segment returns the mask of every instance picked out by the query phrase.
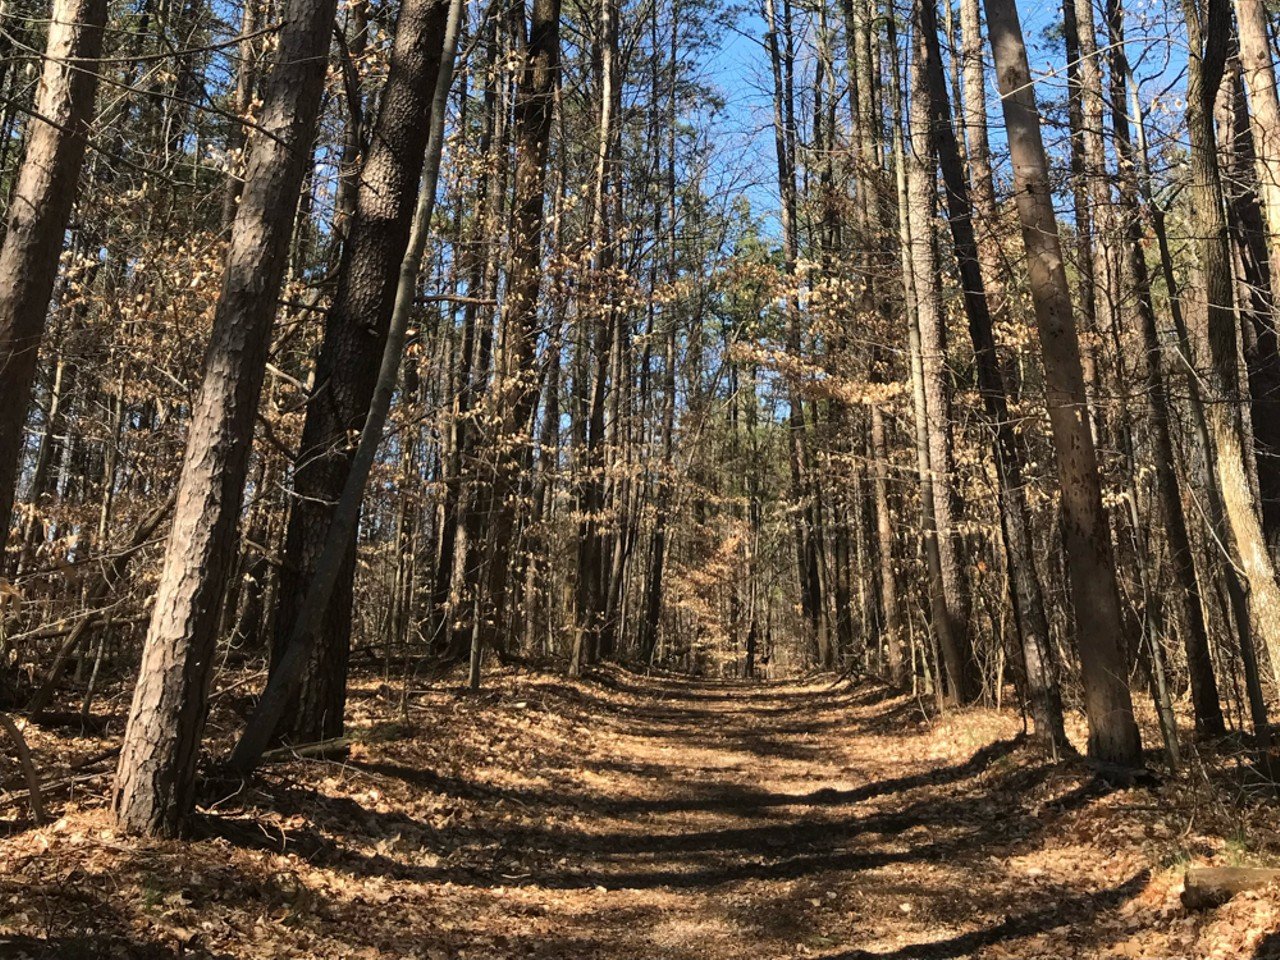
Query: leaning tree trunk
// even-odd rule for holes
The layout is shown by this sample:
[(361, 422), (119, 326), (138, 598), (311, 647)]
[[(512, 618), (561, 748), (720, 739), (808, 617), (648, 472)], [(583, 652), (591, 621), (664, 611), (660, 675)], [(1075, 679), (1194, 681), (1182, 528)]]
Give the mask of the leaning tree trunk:
[(1257, 152), (1256, 123), (1251, 123), (1239, 57), (1231, 57), (1228, 66), (1228, 95), (1224, 99), (1223, 140), (1225, 149), (1220, 150), (1227, 217), (1236, 264), (1237, 302), (1244, 342), (1244, 357), (1248, 383), (1252, 447), (1250, 465), (1256, 472), (1263, 531), (1274, 556), (1280, 545), (1280, 345), (1273, 304), (1279, 302), (1272, 292), (1277, 285), (1268, 248), (1268, 228), (1260, 200), (1263, 194)]
[(1277, 90), (1274, 57), (1268, 35), (1268, 12), (1265, 0), (1234, 0), (1240, 59), (1250, 103), (1250, 124), (1253, 130), (1259, 191), (1267, 223), (1267, 244), (1271, 268), (1271, 294), (1274, 303), (1280, 303), (1280, 95)]
[(0, 408), (0, 553), (7, 540), (20, 462), (25, 441), (24, 430), (40, 344), (83, 160), (97, 85), (96, 61), (101, 55), (107, 0), (56, 0), (52, 12), (44, 64), (32, 117), (27, 129), (28, 142), (11, 195), (0, 258), (0, 390), (5, 398)]
[(1233, 559), (1249, 583), (1248, 600), (1250, 615), (1267, 648), (1274, 673), (1280, 680), (1280, 589), (1273, 560), (1266, 543), (1256, 500), (1249, 478), (1241, 418), (1238, 324), (1232, 305), (1231, 255), (1213, 116), (1214, 101), (1223, 76), (1230, 38), (1231, 16), (1228, 0), (1208, 0), (1203, 12), (1197, 0), (1183, 0), (1190, 48), (1188, 63), (1187, 127), (1191, 151), (1193, 214), (1203, 280), (1210, 364), (1206, 378), (1208, 421), (1215, 449), (1218, 476), (1233, 541)]
[(294, 217), (316, 129), (336, 0), (288, 0), (283, 7), (274, 63), (265, 83), (257, 127), (249, 138), (245, 184), (232, 229), (201, 389), (192, 413), (176, 508), (119, 762), (113, 799), (117, 824), (128, 833), (175, 835), (195, 803), (195, 766), (203, 729), (221, 599), (232, 557), (273, 320), (284, 273)]
[(1040, 130), (1040, 120), (1015, 0), (984, 0), (1007, 130), (1020, 218), (1046, 378), (1046, 396), (1059, 475), (1063, 527), (1089, 727), (1089, 753), (1103, 760), (1129, 764), (1141, 764), (1141, 745), (1127, 680), (1125, 632), (1108, 525), (1103, 508), (1097, 457), (1090, 428), (1079, 342), (1053, 207), (1047, 160)]
[(322, 634), (323, 619), (343, 571), (344, 562), (356, 533), (366, 485), (382, 440), (405, 353), (409, 323), (418, 294), (419, 280), (433, 213), (443, 151), (446, 110), (463, 10), (463, 0), (449, 0), (440, 56), (432, 94), (428, 135), (408, 237), (400, 258), (388, 328), (366, 416), (296, 620), (260, 700), (228, 762), (229, 768), (246, 776), (257, 765), (274, 731), (278, 730), (287, 707), (297, 695)]
[[(349, 226), (334, 299), (325, 320), (325, 331), (293, 473), (293, 496), (283, 558), (272, 661), (277, 664), (293, 630), (350, 468), (354, 447), (351, 438), (359, 435), (372, 397), (396, 294), (399, 266), (406, 249), (430, 126), (433, 89), (439, 71), (449, 0), (407, 0), (400, 9), (385, 90), (370, 141), (370, 152), (360, 174), (354, 214)], [(357, 539), (353, 530), (312, 657), (304, 672), (298, 696), (278, 734), (297, 742), (312, 742), (342, 735)]]

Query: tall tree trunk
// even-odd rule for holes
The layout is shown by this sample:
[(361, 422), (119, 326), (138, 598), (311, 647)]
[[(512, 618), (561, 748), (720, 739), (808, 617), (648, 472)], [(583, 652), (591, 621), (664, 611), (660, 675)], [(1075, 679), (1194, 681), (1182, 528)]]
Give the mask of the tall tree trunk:
[[(926, 568), (927, 596), (933, 628), (944, 648), (948, 642), (940, 634), (950, 629), (950, 618), (946, 609), (933, 499), (934, 495), (926, 430), (927, 409), (917, 312), (917, 295), (912, 255), (912, 229), (905, 141), (903, 130), (903, 101), (899, 54), (893, 18), (888, 18), (887, 23), (889, 49), (892, 60), (890, 71), (892, 115), (892, 148), (897, 196), (898, 229), (904, 311), (908, 335), (908, 361), (914, 419), (914, 441), (921, 510), (921, 536)], [(929, 655), (922, 657), (927, 672)]]
[(973, 226), (977, 237), (984, 288), (990, 316), (996, 321), (1002, 319), (1005, 307), (1005, 294), (999, 233), (999, 221), (988, 133), (985, 65), (979, 0), (961, 0), (963, 104), (962, 127), (967, 147), (966, 153), (973, 211), (976, 215)]
[(1127, 646), (1108, 526), (1102, 503), (1099, 471), (1089, 421), (1080, 348), (1054, 213), (1047, 161), (1040, 130), (1040, 120), (1018, 14), (1013, 0), (984, 0), (1013, 165), (1018, 206), (1046, 377), (1046, 394), (1061, 490), (1064, 538), (1076, 619), (1076, 631), (1090, 732), (1088, 753), (1103, 760), (1136, 765), (1141, 763), (1141, 742), (1134, 718), (1124, 652)]
[(1139, 206), (1138, 161), (1132, 141), (1127, 110), (1126, 82), (1130, 72), (1125, 48), (1123, 0), (1107, 0), (1107, 15), (1111, 73), (1111, 118), (1119, 165), (1119, 202), (1124, 221), (1126, 259), (1143, 336), (1147, 398), (1155, 460), (1157, 491), (1171, 563), (1178, 586), (1176, 601), (1184, 639), (1197, 730), (1209, 735), (1220, 735), (1225, 729), (1211, 657), (1207, 632), (1177, 472), (1170, 422), (1170, 405), (1154, 304), (1144, 250)]
[(336, 0), (286, 0), (273, 65), (265, 84), (259, 127), (250, 135), (244, 188), (233, 225), (200, 393), (192, 414), (174, 518), (120, 757), (113, 800), (118, 826), (129, 833), (176, 835), (195, 801), (195, 766), (203, 730), (221, 600), (232, 555), (269, 343), (298, 199), (315, 134)]
[(942, 70), (936, 19), (931, 3), (917, 2), (918, 32), (923, 44), (918, 54), (925, 62), (931, 106), (931, 118), (946, 190), (948, 214), (977, 370), (978, 385), (988, 420), (999, 489), (999, 501), (1013, 602), (1022, 640), (1022, 654), (1033, 721), (1033, 736), (1051, 753), (1068, 749), (1042, 591), (1036, 571), (1029, 515), (1023, 486), (1022, 459), (1010, 418), (1004, 382), (998, 362), (991, 315), (981, 267), (982, 257), (974, 230), (969, 195)]
[[(492, 505), (485, 533), (486, 586), (484, 642), (499, 647), (506, 623), (509, 570), (508, 546), (514, 541), (519, 515), (519, 473), (538, 390), (535, 360), (539, 333), (538, 300), (541, 283), (546, 169), (559, 67), (560, 0), (533, 0), (527, 35), (523, 37), (520, 76), (515, 96), (513, 133), (515, 146), (514, 193), (506, 295), (500, 321), (500, 337), (487, 409), (495, 425), (496, 449), (484, 480), (486, 498)], [(480, 680), (473, 668), (473, 686)]]
[[(1081, 131), (1075, 143), (1080, 152), (1081, 185), (1088, 210), (1085, 220), (1088, 227), (1087, 252), (1091, 259), (1088, 269), (1089, 285), (1081, 295), (1088, 298), (1089, 314), (1097, 341), (1089, 346), (1101, 355), (1101, 336), (1115, 327), (1114, 307), (1117, 302), (1113, 261), (1112, 211), (1103, 132), (1105, 106), (1101, 78), (1101, 61), (1098, 49), (1092, 0), (1070, 0), (1068, 5), (1075, 18), (1075, 40), (1078, 53), (1077, 74), (1077, 93), (1080, 103)], [(1100, 390), (1102, 373), (1099, 369), (1095, 373)], [(1094, 410), (1095, 419), (1101, 419), (1101, 411)]]
[[(272, 659), (276, 666), (292, 634), (331, 523), (334, 506), (345, 484), (355, 446), (372, 398), (395, 298), (400, 264), (406, 249), (431, 121), (432, 94), (439, 71), (449, 0), (407, 0), (398, 15), (387, 83), (370, 141), (371, 150), (360, 174), (356, 203), (338, 275), (336, 296), (325, 318), (325, 330), (293, 472), (292, 501), (281, 570)], [(357, 539), (353, 531), (313, 655), (304, 673), (297, 701), (287, 712), (287, 725), (276, 734), (302, 744), (342, 735)]]
[(1068, 100), (1068, 123), (1070, 134), (1070, 183), (1075, 226), (1074, 232), (1076, 267), (1078, 282), (1077, 303), (1082, 365), (1090, 422), (1096, 444), (1098, 440), (1099, 413), (1097, 398), (1099, 387), (1097, 316), (1095, 310), (1095, 275), (1093, 205), (1090, 201), (1089, 179), (1086, 167), (1086, 123), (1084, 113), (1085, 99), (1081, 73), (1083, 60), (1080, 42), (1078, 5), (1092, 2), (1092, 0), (1063, 0), (1062, 5)]
[[(877, 295), (881, 288), (878, 280), (892, 247), (892, 231), (889, 225), (891, 204), (887, 203), (879, 145), (883, 108), (876, 95), (874, 78), (878, 64), (873, 62), (872, 25), (875, 0), (851, 0), (847, 8), (848, 38), (858, 174), (858, 224), (867, 286), (860, 307), (869, 313), (876, 310), (887, 327), (893, 324), (893, 306), (887, 297)], [(883, 406), (873, 405), (869, 413), (871, 449), (874, 462), (872, 484), (874, 501), (880, 608), (889, 676), (895, 684), (905, 685), (910, 666), (904, 651), (904, 623), (894, 562), (893, 520), (890, 513), (888, 444)], [(885, 353), (876, 349), (870, 359), (870, 375), (873, 383), (887, 380)]]
[(934, 137), (926, 62), (925, 30), (916, 29), (917, 48), (911, 62), (910, 148), (907, 157), (908, 215), (910, 222), (909, 246), (920, 344), (920, 361), (924, 398), (924, 437), (928, 447), (928, 473), (924, 481), (932, 487), (933, 529), (926, 528), (926, 537), (935, 537), (942, 590), (941, 604), (934, 598), (935, 615), (946, 618), (945, 626), (935, 622), (944, 662), (949, 695), (960, 703), (970, 703), (982, 693), (969, 635), (969, 600), (955, 517), (959, 507), (954, 484), (954, 451), (951, 421), (951, 382), (946, 360), (946, 329), (941, 307), (940, 271), (935, 232), (936, 172)]
[(1268, 15), (1265, 0), (1234, 0), (1240, 59), (1250, 103), (1250, 122), (1253, 132), (1259, 189), (1267, 223), (1267, 243), (1270, 259), (1273, 303), (1280, 304), (1280, 95), (1277, 91), (1274, 58), (1268, 36)]
[(481, 68), (485, 79), (479, 155), (485, 159), (475, 182), (476, 207), (459, 272), (464, 277), (470, 300), (464, 305), (454, 408), (452, 412), (438, 545), (429, 612), (431, 644), (435, 650), (452, 659), (461, 653), (461, 631), (455, 632), (453, 594), (459, 587), (454, 574), (462, 559), (476, 548), (469, 538), (478, 522), (472, 507), (476, 474), (470, 462), (474, 433), (471, 422), (480, 387), (488, 373), (492, 340), (492, 319), (490, 311), (481, 309), (480, 300), (491, 298), (498, 282), (496, 265), (500, 244), (485, 240), (496, 232), (506, 188), (507, 102), (500, 72), (496, 68), (501, 48), (492, 19), (485, 26), (486, 57)]
[(1280, 346), (1272, 291), (1276, 286), (1268, 250), (1268, 231), (1260, 201), (1254, 130), (1250, 123), (1239, 57), (1231, 56), (1228, 65), (1227, 95), (1220, 98), (1222, 123), (1220, 159), (1229, 231), (1235, 256), (1235, 278), (1249, 394), (1249, 414), (1245, 440), (1252, 439), (1248, 464), (1256, 476), (1263, 531), (1274, 557), (1280, 546)]
[[(773, 121), (778, 183), (782, 202), (782, 225), (786, 283), (794, 282), (795, 270), (799, 255), (793, 84), (792, 80), (790, 3), (785, 0), (780, 17), (773, 0), (765, 0), (766, 45), (770, 59), (773, 84)], [(801, 603), (809, 643), (816, 652), (819, 662), (827, 659), (829, 648), (826, 634), (817, 540), (813, 522), (813, 494), (809, 483), (808, 445), (803, 398), (798, 387), (792, 383), (788, 391), (791, 497), (797, 502), (793, 522)], [(797, 293), (788, 289), (785, 293), (787, 316), (787, 350), (794, 357), (800, 356), (802, 340)]]
[(1203, 280), (1210, 364), (1206, 378), (1208, 419), (1216, 454), (1218, 478), (1232, 535), (1234, 558), (1249, 584), (1248, 603), (1253, 622), (1268, 650), (1275, 675), (1280, 681), (1280, 589), (1248, 474), (1241, 421), (1238, 324), (1232, 305), (1229, 238), (1212, 110), (1224, 72), (1231, 32), (1231, 11), (1227, 0), (1183, 0), (1189, 38), (1187, 120), (1190, 145), (1194, 221)]
[(310, 581), (291, 634), (253, 714), (228, 761), (229, 768), (245, 776), (252, 771), (279, 725), (289, 703), (297, 696), (321, 634), (324, 616), (333, 596), (357, 530), (364, 491), (381, 442), (404, 358), (410, 318), (414, 310), (442, 161), (446, 110), (463, 11), (463, 0), (450, 0), (441, 56), (432, 94), (428, 137), (408, 239), (400, 259), (389, 325), (367, 414)]
[(875, 508), (876, 540), (879, 566), (881, 609), (888, 669), (890, 678), (898, 686), (905, 686), (909, 679), (909, 664), (904, 648), (903, 616), (899, 606), (894, 556), (895, 537), (889, 502), (889, 472), (888, 447), (883, 409), (876, 404), (870, 411), (871, 446), (874, 463), (873, 491)]
[[(343, 137), (342, 151), (337, 170), (338, 182), (334, 198), (333, 231), (338, 241), (335, 245), (337, 254), (345, 252), (345, 242), (351, 233), (352, 222), (356, 216), (362, 184), (362, 158), (368, 155), (372, 143), (369, 139), (364, 107), (365, 102), (360, 83), (359, 65), (366, 51), (369, 37), (369, 0), (354, 0), (348, 7), (342, 53), (342, 77), (347, 116)], [(397, 22), (403, 22), (405, 14), (401, 11)], [(386, 88), (390, 91), (390, 76)], [(247, 7), (255, 0), (247, 0)], [(366, 159), (364, 167), (370, 166)]]
[[(1157, 243), (1162, 275), (1169, 297), (1169, 312), (1177, 337), (1177, 363), (1184, 375), (1182, 379), (1191, 416), (1193, 436), (1198, 453), (1194, 483), (1205, 492), (1205, 520), (1209, 533), (1208, 555), (1214, 558), (1230, 537), (1226, 506), (1215, 466), (1215, 451), (1202, 391), (1203, 382), (1193, 360), (1191, 337), (1182, 306), (1180, 287), (1165, 225), (1165, 211), (1156, 200), (1153, 192), (1143, 114), (1139, 108), (1137, 87), (1131, 75), (1125, 78), (1130, 87), (1131, 112), (1137, 123), (1136, 156), (1139, 162), (1139, 185)], [(1219, 564), (1224, 590), (1215, 589), (1210, 595), (1227, 594), (1220, 609), (1229, 631), (1233, 625), (1244, 670), (1247, 696), (1255, 737), (1262, 751), (1269, 748), (1269, 725), (1245, 587), (1241, 574), (1233, 562)], [(1210, 575), (1202, 571), (1201, 582), (1209, 581)]]
[[(666, 282), (671, 285), (678, 277), (677, 162), (678, 56), (681, 24), (678, 14), (681, 0), (673, 0), (668, 45), (669, 75), (667, 79), (665, 183), (667, 193), (665, 233)], [(663, 359), (661, 449), (656, 501), (661, 504), (670, 504), (674, 487), (673, 464), (677, 399), (677, 348), (678, 332), (675, 311), (668, 311), (663, 318), (666, 325)], [(650, 541), (639, 643), (642, 662), (649, 663), (653, 661), (660, 636), (667, 540), (668, 509), (658, 509)], [(658, 206), (655, 211), (654, 238), (663, 237), (663, 206)], [(657, 5), (653, 9), (652, 35), (657, 50)], [(655, 64), (654, 89), (658, 84)], [(662, 160), (660, 150), (655, 154)]]
[(0, 388), (5, 398), (0, 415), (0, 553), (7, 542), (19, 468), (25, 441), (24, 432), (39, 349), (85, 151), (97, 86), (96, 62), (102, 52), (106, 0), (55, 0), (33, 115), (27, 128), (27, 145), (15, 181), (0, 251)]
[(589, 313), (595, 324), (594, 340), (595, 368), (586, 427), (586, 442), (578, 495), (580, 515), (577, 567), (577, 631), (570, 671), (575, 674), (599, 657), (607, 603), (608, 579), (605, 568), (606, 452), (605, 445), (606, 409), (619, 315), (613, 305), (612, 278), (614, 259), (610, 189), (613, 184), (615, 99), (618, 94), (616, 61), (618, 40), (616, 0), (599, 0), (599, 56), (596, 66), (599, 101), (599, 122), (592, 206), (591, 235), (592, 271)]
[(226, 146), (228, 173), (223, 195), (222, 226), (227, 231), (233, 225), (243, 186), (243, 156), (246, 139), (244, 124), (240, 121), (248, 118), (252, 106), (257, 70), (254, 36), (258, 32), (259, 0), (243, 0), (240, 39), (237, 52), (239, 60), (232, 103), (232, 116)]

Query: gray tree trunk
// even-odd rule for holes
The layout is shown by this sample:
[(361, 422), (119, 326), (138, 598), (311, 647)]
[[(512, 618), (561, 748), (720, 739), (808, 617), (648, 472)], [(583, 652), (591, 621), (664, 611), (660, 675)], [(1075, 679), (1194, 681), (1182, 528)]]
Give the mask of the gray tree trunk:
[(1053, 207), (1047, 160), (1040, 130), (1040, 120), (1021, 27), (1013, 0), (984, 0), (1009, 143), (1017, 198), (1046, 379), (1046, 400), (1050, 416), (1062, 501), (1063, 527), (1088, 720), (1090, 754), (1102, 760), (1133, 765), (1141, 764), (1141, 741), (1134, 718), (1124, 651), (1127, 647), (1108, 525), (1103, 508), (1097, 458), (1090, 426), (1079, 342)]

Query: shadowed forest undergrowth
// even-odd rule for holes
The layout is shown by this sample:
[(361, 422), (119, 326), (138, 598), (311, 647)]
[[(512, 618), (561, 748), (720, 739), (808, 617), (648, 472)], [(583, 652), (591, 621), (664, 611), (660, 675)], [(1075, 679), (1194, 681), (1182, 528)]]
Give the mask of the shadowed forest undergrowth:
[[(1134, 789), (1110, 789), (1081, 764), (1042, 763), (1021, 741), (1018, 717), (991, 710), (930, 718), (915, 699), (829, 677), (781, 684), (643, 677), (610, 668), (580, 682), (531, 672), (497, 673), (491, 691), (468, 697), (449, 684), (410, 695), (404, 711), (386, 686), (357, 684), (349, 756), (342, 760), (294, 759), (270, 765), (243, 790), (202, 802), (192, 842), (126, 840), (112, 831), (103, 792), (91, 782), (61, 808), (58, 823), (39, 829), (12, 821), (0, 861), (0, 955), (7, 957), (207, 957), (634, 958), (708, 960), (716, 958), (1187, 957), (1264, 957), (1279, 916), (1269, 892), (1238, 898), (1215, 912), (1186, 914), (1178, 900), (1182, 868), (1188, 862), (1235, 862), (1277, 846), (1273, 813), (1227, 813), (1197, 800), (1188, 779)], [(37, 758), (93, 751), (95, 745), (29, 728)], [(1248, 820), (1248, 844), (1230, 832)]]

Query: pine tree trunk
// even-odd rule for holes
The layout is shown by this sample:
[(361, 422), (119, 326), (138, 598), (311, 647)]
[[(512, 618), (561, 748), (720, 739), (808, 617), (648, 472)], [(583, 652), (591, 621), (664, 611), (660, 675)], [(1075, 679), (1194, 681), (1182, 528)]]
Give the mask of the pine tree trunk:
[[(365, 99), (360, 86), (359, 65), (366, 52), (369, 36), (369, 0), (355, 0), (349, 4), (343, 42), (343, 87), (347, 110), (341, 157), (337, 168), (338, 182), (334, 199), (333, 231), (337, 241), (334, 245), (338, 253), (342, 253), (357, 211), (361, 186), (361, 159), (366, 156), (373, 142), (367, 139), (368, 132), (364, 109)], [(255, 0), (247, 0), (247, 7)]]
[(309, 664), (322, 637), (324, 615), (331, 602), (356, 533), (367, 482), (381, 444), (404, 359), (411, 316), (415, 308), (439, 179), (444, 143), (445, 117), (463, 11), (463, 0), (450, 0), (442, 42), (442, 54), (433, 85), (428, 136), (407, 242), (400, 258), (390, 320), (369, 406), (343, 486), (333, 510), (318, 559), (287, 645), (276, 663), (253, 714), (229, 758), (228, 768), (246, 777), (258, 763), (291, 702), (298, 696)]
[(951, 384), (946, 359), (946, 330), (941, 308), (940, 271), (935, 234), (936, 168), (929, 85), (924, 59), (923, 30), (916, 30), (917, 48), (911, 62), (910, 147), (906, 156), (910, 254), (920, 345), (919, 352), (923, 391), (924, 440), (928, 448), (928, 472), (923, 481), (932, 487), (933, 530), (926, 527), (926, 537), (934, 536), (942, 589), (941, 603), (934, 597), (935, 614), (946, 619), (945, 629), (935, 622), (944, 662), (949, 695), (961, 704), (974, 701), (982, 692), (969, 636), (969, 600), (955, 517), (959, 506), (954, 485), (954, 451), (951, 421)]
[(229, 129), (226, 150), (229, 170), (223, 194), (222, 225), (226, 231), (233, 225), (243, 186), (243, 154), (246, 141), (245, 126), (237, 121), (248, 116), (252, 106), (256, 78), (255, 47), (253, 36), (258, 32), (259, 0), (243, 0), (240, 36), (237, 53), (239, 60), (231, 108), (234, 115)]
[[(276, 665), (292, 633), (349, 471), (354, 447), (372, 398), (396, 292), (400, 263), (406, 249), (430, 125), (432, 95), (439, 70), (449, 0), (407, 0), (398, 17), (387, 82), (372, 133), (370, 153), (360, 174), (354, 215), (348, 229), (334, 300), (325, 318), (325, 331), (293, 472), (292, 501), (284, 548), (272, 660)], [(276, 733), (299, 744), (342, 736), (357, 538), (353, 535), (295, 704), (287, 712), (287, 724)]]
[(250, 135), (244, 188), (233, 225), (200, 393), (192, 414), (175, 512), (117, 771), (114, 801), (117, 825), (125, 832), (169, 836), (177, 834), (195, 801), (195, 767), (203, 730), (221, 600), (232, 556), (272, 324), (286, 264), (295, 211), (315, 134), (336, 0), (290, 0), (284, 5), (273, 67), (265, 83), (259, 130)]
[(7, 543), (19, 468), (25, 442), (24, 431), (42, 336), (86, 147), (97, 86), (96, 59), (101, 56), (106, 0), (56, 0), (53, 6), (45, 56), (24, 153), (13, 187), (0, 253), (0, 389), (5, 399), (0, 408), (0, 554)]

